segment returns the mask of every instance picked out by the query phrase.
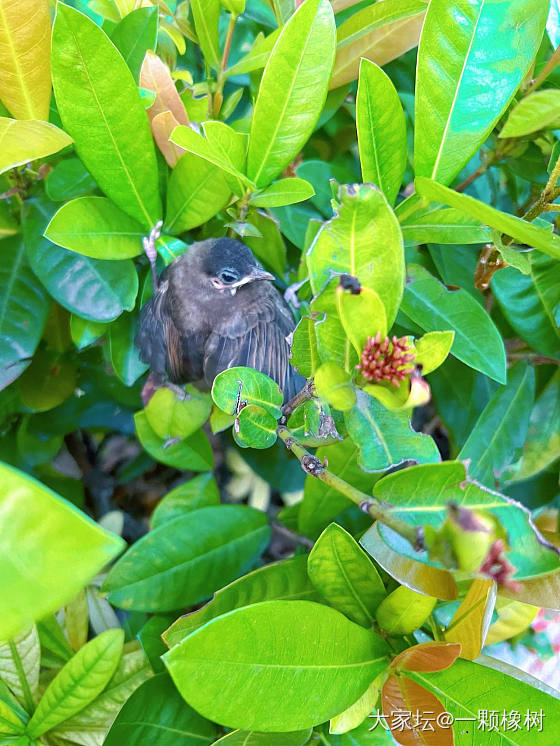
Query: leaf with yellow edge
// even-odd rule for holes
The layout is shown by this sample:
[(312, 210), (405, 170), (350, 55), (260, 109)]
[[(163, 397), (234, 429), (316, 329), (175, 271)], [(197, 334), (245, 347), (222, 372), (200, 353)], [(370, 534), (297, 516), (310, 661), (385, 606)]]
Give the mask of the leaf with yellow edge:
[(449, 353), (455, 337), (455, 332), (452, 330), (448, 331), (436, 331), (428, 332), (415, 342), (416, 354), (414, 363), (422, 365), (422, 374), (426, 375), (440, 366), (446, 359)]
[(0, 173), (29, 162), (36, 159), (45, 157), (57, 152), (72, 143), (72, 138), (56, 126), (45, 121), (25, 120), (17, 120), (5, 117), (0, 117)]
[(461, 643), (462, 648), (460, 657), (471, 660), (477, 658), (482, 648), (491, 620), (496, 597), (496, 588), (493, 580), (477, 578), (472, 583), (464, 599), (457, 610), (444, 634), (446, 641)]
[(51, 91), (50, 56), (51, 34), (51, 23), (48, 0), (0, 0), (0, 98), (13, 116), (18, 119), (48, 120)]
[(330, 720), (329, 731), (330, 734), (343, 734), (359, 726), (370, 713), (376, 705), (385, 676), (385, 672), (383, 672), (376, 677), (363, 694), (357, 701), (344, 711)]
[(402, 411), (425, 405), (431, 399), (431, 392), (429, 384), (425, 381), (419, 373), (413, 371), (409, 380), (404, 379), (397, 390), (389, 385), (377, 384), (373, 384), (364, 386), (364, 391), (373, 396), (382, 403), (385, 407), (391, 411)]
[(498, 619), (490, 626), (485, 642), (486, 645), (507, 640), (525, 630), (531, 623), (538, 613), (539, 607), (512, 600), (499, 597), (496, 602), (496, 611), (498, 615)]
[(387, 332), (387, 318), (384, 304), (376, 291), (363, 285), (358, 293), (345, 291), (340, 284), (336, 290), (337, 302), (340, 320), (345, 331), (357, 352), (360, 356), (369, 337), (375, 337), (378, 331), (383, 339)]

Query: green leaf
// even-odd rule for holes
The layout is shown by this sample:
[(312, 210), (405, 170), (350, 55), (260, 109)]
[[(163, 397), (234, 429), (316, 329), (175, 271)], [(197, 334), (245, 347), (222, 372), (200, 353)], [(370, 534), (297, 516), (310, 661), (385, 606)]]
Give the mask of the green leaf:
[(275, 207), (292, 204), (306, 200), (312, 197), (315, 193), (315, 191), (310, 183), (300, 178), (286, 178), (278, 181), (274, 182), (269, 186), (254, 193), (250, 199), (250, 204), (256, 207)]
[(117, 48), (130, 69), (135, 81), (138, 81), (141, 66), (147, 50), (155, 52), (158, 28), (158, 16), (157, 7), (139, 7), (129, 13), (119, 22), (110, 35), (111, 40)]
[(296, 555), (294, 557), (267, 565), (251, 572), (238, 579), (216, 592), (213, 598), (200, 609), (180, 617), (171, 626), (163, 635), (164, 642), (171, 648), (197, 629), (213, 619), (235, 609), (270, 600), (298, 600), (318, 601), (319, 597), (307, 575), (307, 555)]
[[(20, 706), (7, 686), (3, 681), (0, 681), (0, 727), (4, 735), (0, 735), (0, 744), (6, 744), (9, 746), (19, 741), (14, 741), (13, 734), (20, 735), (25, 731), (25, 724), (29, 717), (25, 709)], [(12, 734), (12, 736), (8, 736), (7, 734)]]
[(560, 121), (558, 111), (560, 104), (560, 91), (552, 89), (535, 92), (523, 98), (512, 108), (504, 125), (499, 134), (499, 138), (521, 137), (543, 129), (556, 129)]
[(310, 316), (304, 316), (300, 320), (294, 332), (291, 350), (291, 363), (296, 370), (306, 378), (310, 378), (321, 363), (317, 349), (317, 342), (315, 332), (315, 322)]
[(371, 681), (386, 665), (388, 648), (380, 637), (351, 622), (334, 609), (306, 601), (269, 601), (239, 609), (209, 622), (167, 653), (163, 659), (179, 691), (202, 714), (229, 727), (276, 732), (305, 728), (322, 722), (354, 702), (365, 690)]
[(146, 233), (140, 224), (116, 206), (111, 200), (104, 197), (86, 196), (74, 199), (60, 207), (49, 223), (44, 234), (53, 243), (83, 255), (98, 259), (124, 259), (136, 256), (142, 252), (142, 236)]
[[(46, 616), (71, 598), (106, 564), (122, 550), (124, 543), (120, 538), (102, 529), (73, 506), (32, 478), (5, 464), (0, 464), (0, 499), (1, 511), (0, 530), (2, 537), (1, 558), (4, 592), (0, 600), (0, 639), (11, 639), (35, 620)], [(15, 564), (12, 559), (16, 557), (25, 557), (25, 564)], [(55, 543), (58, 549), (54, 555), (51, 548)], [(27, 570), (33, 566), (33, 573)]]
[(529, 275), (522, 275), (515, 269), (507, 267), (495, 273), (492, 278), (492, 289), (507, 320), (520, 337), (528, 343), (530, 347), (543, 354), (553, 357), (560, 357), (560, 263), (541, 256), (535, 256), (531, 258)]
[(112, 629), (104, 632), (85, 645), (63, 668), (48, 686), (27, 727), (27, 731), (31, 737), (36, 738), (81, 710), (101, 693), (113, 675), (121, 656), (124, 637), (124, 631)]
[(311, 729), (280, 733), (263, 733), (240, 730), (233, 731), (214, 743), (225, 746), (305, 746), (308, 742), (312, 732)]
[(415, 181), (417, 192), (428, 200), (443, 203), (456, 208), (476, 219), (512, 237), (557, 259), (560, 259), (560, 237), (545, 229), (529, 223), (519, 218), (500, 211), (486, 204), (467, 195), (459, 193), (428, 179), (418, 178)]
[(141, 411), (136, 413), (134, 417), (136, 432), (143, 447), (157, 461), (176, 468), (197, 471), (206, 471), (213, 467), (213, 456), (210, 444), (205, 433), (201, 429), (186, 439), (169, 445), (154, 432), (148, 423), (145, 413)]
[[(298, 515), (298, 530), (302, 533), (315, 539), (328, 524), (340, 513), (352, 504), (350, 500), (331, 487), (314, 477), (308, 476), (305, 481), (304, 496)], [(321, 447), (316, 453), (317, 457), (322, 461), (327, 458), (330, 470), (338, 476), (364, 492), (370, 493), (373, 485), (377, 479), (376, 475), (364, 472), (359, 466), (357, 461), (359, 450), (351, 438), (346, 438), (344, 441)]]
[(383, 194), (373, 185), (345, 185), (340, 187), (335, 217), (323, 225), (307, 255), (307, 262), (312, 291), (315, 295), (319, 293), (334, 273), (349, 274), (358, 278), (362, 285), (376, 291), (385, 306), (388, 327), (392, 325), (401, 300), (404, 284), (404, 255), (402, 239), (399, 225)]
[[(8, 686), (19, 702), (28, 712), (32, 712), (38, 695), (41, 652), (39, 638), (36, 627), (33, 625), (9, 641), (0, 643), (0, 679)], [(4, 727), (0, 718), (0, 729)]]
[(155, 152), (148, 121), (135, 82), (123, 58), (104, 32), (86, 16), (61, 2), (57, 7), (53, 33), (52, 56), (52, 75), (58, 110), (65, 128), (73, 137), (77, 153), (103, 191), (126, 213), (140, 222), (143, 228), (150, 230), (161, 216), (161, 208)]
[(109, 349), (111, 361), (116, 374), (126, 386), (132, 386), (137, 379), (147, 370), (148, 366), (140, 360), (138, 350), (134, 343), (135, 336), (137, 329), (137, 320), (133, 314), (125, 313), (109, 327)]
[[(514, 0), (506, 5), (490, 0), (437, 0), (429, 5), (419, 45), (415, 113), (415, 141), (414, 146), (416, 175), (429, 177), (443, 184), (450, 183), (486, 139), (514, 95), (527, 73), (541, 41), (548, 8), (548, 0)], [(519, 34), (522, 27), (523, 45), (519, 45)]]
[(520, 461), (506, 477), (517, 480), (526, 479), (540, 472), (560, 457), (560, 435), (557, 424), (560, 420), (560, 374), (558, 370), (552, 377), (543, 391), (538, 397), (531, 411), (527, 433), (523, 446), (523, 450)]
[(482, 372), (500, 383), (506, 383), (506, 360), (503, 340), (489, 315), (473, 297), (464, 289), (450, 291), (427, 271), (417, 265), (409, 265), (410, 282), (406, 286), (401, 309), (409, 318), (427, 332), (451, 330), (455, 332), (451, 353), (460, 360), (473, 368)]
[(377, 571), (371, 561), (350, 534), (335, 523), (329, 525), (318, 539), (308, 558), (308, 573), (313, 584), (330, 605), (345, 614), (348, 618), (366, 628), (371, 628), (374, 622), (376, 609), (386, 595), (383, 583)]
[(0, 280), (3, 290), (0, 300), (0, 389), (4, 388), (24, 370), (33, 354), (41, 337), (49, 308), (48, 297), (42, 285), (27, 264), (24, 243), (18, 236), (2, 240), (2, 251), (0, 255)]
[(45, 181), (45, 191), (49, 199), (55, 202), (61, 202), (93, 192), (97, 186), (91, 175), (82, 163), (78, 157), (71, 157), (60, 161), (48, 175)]
[(0, 88), (2, 101), (15, 118), (22, 120), (48, 120), (51, 94), (50, 61), (50, 16), (48, 2), (41, 0), (29, 5), (25, 5), (3, 2), (0, 17)]
[[(376, 706), (385, 674), (383, 673), (375, 678), (366, 691), (359, 699), (343, 712), (331, 719), (329, 726), (329, 733), (336, 734), (344, 734), (358, 727), (363, 723), (369, 725), (368, 717)], [(352, 739), (352, 733), (347, 737)]]
[(345, 292), (339, 287), (337, 291), (338, 309), (341, 323), (356, 352), (360, 357), (369, 337), (374, 337), (379, 333), (383, 339), (388, 332), (385, 308), (378, 294), (370, 288), (362, 287), (359, 293)]
[[(488, 228), (456, 208), (424, 207), (421, 199), (418, 203), (423, 206), (409, 214), (402, 209), (396, 209), (396, 213), (399, 218), (405, 245), (418, 245), (426, 243), (449, 244), (463, 244), (484, 243), (490, 241), (491, 233)], [(414, 195), (417, 199), (419, 195)]]
[(360, 66), (360, 74), (356, 104), (356, 121), (362, 177), (363, 182), (371, 182), (377, 185), (385, 195), (389, 204), (393, 205), (402, 183), (407, 161), (407, 146), (405, 117), (398, 95), (389, 77), (374, 63), (362, 58)]
[(476, 479), (489, 487), (494, 487), (499, 482), (505, 469), (518, 459), (526, 439), (530, 415), (534, 400), (535, 378), (534, 368), (522, 361), (509, 370), (506, 386), (498, 388), (484, 409), (479, 419), (458, 456), (460, 460), (470, 459), (469, 476)]
[(198, 226), (214, 217), (228, 203), (231, 193), (230, 188), (221, 169), (205, 159), (187, 152), (180, 159), (172, 171), (168, 185), (165, 231), (174, 234), (180, 233)]
[(186, 398), (182, 401), (169, 389), (165, 387), (159, 388), (151, 398), (145, 410), (145, 415), (150, 426), (161, 439), (174, 438), (187, 438), (200, 428), (210, 414), (212, 404), (210, 395), (198, 391), (192, 384), (186, 387)]
[(198, 42), (203, 53), (206, 64), (215, 69), (219, 69), (221, 57), (220, 53), (218, 28), (220, 15), (220, 0), (191, 0), (190, 6), (192, 11)]
[[(440, 672), (426, 674), (411, 671), (407, 675), (435, 694), (442, 703), (446, 711), (452, 712), (455, 718), (463, 717), (476, 722), (481, 711), (520, 712), (523, 719), (526, 712), (545, 713), (543, 724), (545, 733), (560, 710), (557, 692), (542, 682), (504, 662), (482, 655), (475, 662), (458, 659), (452, 666)], [(516, 731), (508, 730), (507, 734), (501, 731), (497, 734), (497, 743), (506, 743), (510, 746), (530, 746), (543, 736), (534, 729), (522, 729)], [(460, 735), (463, 728), (455, 726), (458, 746), (466, 746), (472, 742), (472, 733)], [(546, 716), (551, 714), (550, 722), (546, 722)], [(483, 739), (489, 741), (487, 732)], [(551, 744), (555, 737), (551, 734)]]
[(381, 471), (408, 461), (415, 461), (419, 463), (432, 463), (441, 460), (435, 443), (430, 436), (415, 432), (412, 428), (408, 415), (403, 412), (391, 412), (374, 398), (359, 390), (357, 394), (357, 405), (345, 414), (345, 422), (352, 439), (360, 449), (359, 464), (364, 470), (371, 472)]
[(40, 643), (42, 648), (52, 653), (62, 660), (63, 663), (67, 662), (73, 655), (74, 651), (70, 646), (54, 614), (51, 614), (37, 622), (37, 627)]
[(336, 58), (330, 88), (336, 88), (357, 79), (361, 58), (364, 57), (382, 66), (415, 46), (418, 42), (426, 8), (426, 4), (417, 0), (385, 0), (385, 5), (375, 3), (362, 8), (345, 20), (337, 29)]
[(220, 501), (220, 496), (213, 474), (209, 473), (201, 474), (181, 484), (167, 493), (157, 505), (151, 517), (152, 528), (156, 528), (167, 522), (183, 517), (187, 513), (202, 507), (210, 505), (218, 505)]
[(377, 608), (376, 619), (380, 627), (388, 634), (392, 636), (409, 634), (419, 628), (426, 620), (432, 612), (437, 602), (436, 598), (420, 594), (404, 586), (400, 586), (383, 599)]
[(422, 365), (422, 375), (427, 375), (444, 363), (451, 349), (454, 339), (454, 331), (436, 331), (427, 333), (419, 339), (415, 341), (416, 356), (414, 361), (415, 365)]
[[(539, 542), (532, 526), (529, 511), (517, 502), (468, 479), (464, 463), (457, 461), (451, 461), (438, 464), (425, 464), (411, 467), (384, 477), (374, 487), (374, 496), (395, 506), (394, 513), (411, 525), (429, 525), (440, 528), (446, 518), (446, 505), (449, 499), (466, 508), (490, 512), (506, 530), (510, 547), (507, 556), (517, 571), (515, 577), (521, 580), (556, 570), (560, 565), (558, 556)], [(392, 549), (415, 560), (434, 565), (425, 552), (416, 552), (410, 544), (382, 524), (379, 531), (383, 539)]]
[(335, 36), (334, 14), (328, 0), (307, 0), (291, 17), (283, 27), (269, 57), (261, 82), (252, 119), (247, 162), (247, 175), (259, 188), (268, 185), (299, 152), (311, 134), (319, 117), (325, 101), (334, 58)]
[(33, 160), (46, 157), (72, 144), (72, 138), (56, 126), (47, 122), (27, 120), (17, 120), (0, 116), (0, 174), (10, 169), (27, 163)]
[(270, 447), (276, 442), (277, 436), (277, 420), (270, 413), (267, 409), (257, 405), (249, 404), (242, 409), (234, 421), (233, 430), (233, 437), (237, 444), (244, 448), (248, 448), (265, 449)]
[(53, 245), (42, 236), (53, 211), (49, 204), (36, 199), (26, 200), (23, 212), (23, 227), (25, 246), (28, 260), (34, 272), (52, 296), (65, 308), (83, 318), (96, 322), (112, 321), (124, 311), (133, 310), (138, 290), (138, 276), (133, 263), (129, 260), (117, 261), (107, 261), (92, 259)]
[(327, 362), (320, 366), (315, 373), (314, 384), (319, 396), (324, 399), (335, 408), (344, 411), (350, 410), (356, 404), (356, 393), (351, 381), (351, 374), (346, 372), (345, 370), (334, 363)]
[(271, 215), (261, 210), (251, 210), (248, 215), (247, 220), (260, 233), (261, 237), (245, 236), (244, 242), (261, 262), (280, 276), (284, 274), (287, 262), (286, 249), (279, 227), (278, 221)]
[(121, 608), (157, 612), (166, 611), (193, 605), (201, 601), (212, 593), (248, 570), (266, 547), (270, 537), (266, 515), (248, 506), (221, 505), (200, 508), (155, 529), (134, 544), (122, 558), (112, 567), (102, 587), (111, 603)]
[(212, 397), (216, 405), (227, 414), (237, 415), (244, 405), (256, 405), (263, 408), (275, 419), (279, 419), (281, 415), (281, 408), (283, 401), (283, 396), (276, 382), (266, 375), (251, 368), (243, 367), (234, 367), (226, 370), (216, 376), (212, 388)]
[(19, 230), (19, 227), (9, 208), (7, 203), (3, 202), (0, 205), (0, 239), (17, 234)]
[(216, 726), (196, 713), (181, 697), (167, 674), (160, 674), (145, 682), (130, 698), (119, 713), (104, 742), (104, 746), (145, 746), (150, 743), (160, 746), (208, 746), (213, 743), (219, 731)]

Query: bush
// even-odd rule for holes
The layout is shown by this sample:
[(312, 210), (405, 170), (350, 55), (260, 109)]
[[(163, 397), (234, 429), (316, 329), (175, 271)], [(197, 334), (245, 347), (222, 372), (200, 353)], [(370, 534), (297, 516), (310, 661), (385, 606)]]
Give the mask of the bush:
[[(559, 693), (491, 656), (493, 642), (520, 639), (540, 608), (559, 609), (558, 475), (560, 404), (560, 241), (556, 229), (560, 191), (558, 3), (424, 0), (236, 0), (24, 2), (0, 1), (0, 274), (1, 488), (0, 743), (61, 745), (322, 744), (553, 742)], [(147, 255), (155, 249), (159, 273), (198, 241), (226, 236), (244, 242), (273, 277), (295, 317), (290, 362), (307, 382), (294, 397), (285, 396), (270, 370), (237, 365), (218, 374), (210, 391), (155, 384), (134, 343), (140, 310), (155, 291)]]

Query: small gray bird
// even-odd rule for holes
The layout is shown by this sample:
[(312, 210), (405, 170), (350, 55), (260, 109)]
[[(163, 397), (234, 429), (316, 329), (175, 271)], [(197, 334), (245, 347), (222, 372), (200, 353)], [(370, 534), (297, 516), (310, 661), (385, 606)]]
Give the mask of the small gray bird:
[(248, 366), (264, 373), (277, 382), (288, 402), (303, 386), (306, 380), (294, 370), (289, 363), (290, 337), (295, 325), (290, 309), (271, 282), (275, 277), (260, 267), (250, 249), (238, 241), (226, 237), (194, 243), (186, 253), (166, 268), (159, 279), (153, 297), (142, 307), (135, 341), (142, 361), (150, 365), (154, 377), (161, 382), (167, 377), (174, 383), (198, 382), (210, 388), (216, 375), (228, 368), (236, 366)]

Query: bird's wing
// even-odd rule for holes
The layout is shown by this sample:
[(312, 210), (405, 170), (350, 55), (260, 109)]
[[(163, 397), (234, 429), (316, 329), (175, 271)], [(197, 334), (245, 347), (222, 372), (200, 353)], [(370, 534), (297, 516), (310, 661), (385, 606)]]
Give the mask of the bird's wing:
[(295, 326), (290, 311), (279, 294), (271, 288), (272, 292), (263, 293), (263, 297), (250, 310), (241, 309), (224, 320), (210, 334), (206, 343), (204, 353), (204, 378), (210, 386), (216, 375), (226, 369), (237, 366), (248, 366), (264, 373), (277, 382), (287, 398), (297, 391), (300, 380), (304, 381), (289, 364), (290, 345), (288, 339)]

